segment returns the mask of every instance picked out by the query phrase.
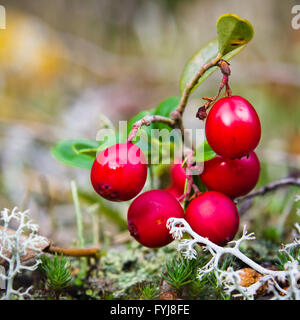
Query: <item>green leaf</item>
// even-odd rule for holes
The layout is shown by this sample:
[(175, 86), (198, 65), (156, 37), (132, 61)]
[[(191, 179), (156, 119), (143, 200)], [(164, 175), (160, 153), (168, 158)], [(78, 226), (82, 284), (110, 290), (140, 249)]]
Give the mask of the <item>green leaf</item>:
[(207, 140), (205, 140), (202, 144), (197, 147), (194, 158), (196, 162), (204, 162), (214, 158), (217, 155), (208, 144)]
[[(254, 34), (253, 28), (250, 22), (233, 14), (223, 14), (217, 21), (217, 29), (218, 39), (213, 40), (206, 43), (198, 50), (195, 53), (188, 61), (185, 66), (180, 81), (180, 89), (182, 94), (187, 85), (195, 76), (204, 64), (206, 64), (217, 57), (220, 52), (221, 58), (225, 60), (229, 60), (241, 51), (252, 38)], [(192, 91), (196, 88), (215, 71), (216, 71), (218, 67), (212, 67), (205, 72), (199, 80), (197, 84)]]
[[(171, 96), (163, 100), (157, 107), (154, 112), (154, 114), (159, 115), (170, 118), (170, 113), (174, 111), (177, 107), (178, 106), (180, 101), (180, 97), (175, 96)], [(166, 128), (170, 130), (172, 129), (166, 124), (160, 123), (154, 123), (153, 126), (156, 129), (162, 129)]]
[[(182, 94), (187, 85), (196, 75), (203, 65), (207, 63), (216, 58), (219, 52), (219, 46), (218, 39), (210, 41), (205, 44), (189, 59), (184, 68), (180, 81), (180, 89)], [(192, 91), (194, 90), (205, 80), (214, 72), (219, 68), (217, 67), (212, 67), (206, 71), (201, 77), (198, 82), (194, 87)], [(242, 45), (229, 52), (221, 58), (225, 60), (230, 60), (234, 56), (240, 52), (246, 45)]]
[(94, 161), (99, 144), (97, 141), (95, 141), (84, 139), (75, 139), (71, 140), (63, 140), (58, 142), (51, 150), (52, 155), (58, 160), (68, 165), (87, 169), (91, 168)]
[(253, 28), (251, 24), (248, 20), (241, 18), (234, 14), (225, 14), (220, 16), (217, 22), (217, 30), (219, 45), (219, 52), (224, 55), (233, 50), (241, 46), (246, 44), (253, 38), (254, 32)]
[(83, 154), (88, 155), (92, 157), (95, 157), (96, 151), (97, 153), (97, 148), (93, 147), (94, 146), (89, 146), (85, 143), (83, 143), (80, 141), (76, 141), (72, 146), (74, 152), (79, 155), (79, 154)]
[[(170, 113), (175, 110), (179, 103), (180, 99), (181, 98), (176, 96), (172, 96), (165, 99), (155, 108), (149, 110), (145, 110), (141, 111), (136, 115), (130, 119), (128, 123), (127, 134), (129, 134), (131, 130), (134, 123), (146, 116), (151, 115), (160, 115), (166, 117), (170, 117)], [(151, 129), (161, 129), (165, 128), (170, 129), (168, 125), (160, 123), (154, 123), (149, 126), (143, 126), (143, 129), (147, 131), (147, 133), (151, 138)]]
[[(161, 135), (155, 136), (154, 132), (151, 137), (151, 129), (157, 129), (159, 130), (166, 129), (170, 131), (171, 129), (168, 125), (161, 123), (153, 123), (149, 126), (143, 126), (137, 133), (136, 137), (132, 142), (140, 147), (143, 152), (148, 159), (149, 163), (157, 163), (159, 159), (161, 159), (168, 155), (167, 150), (170, 150), (170, 155), (173, 156), (174, 150), (174, 140), (177, 138), (176, 133), (170, 136), (170, 141), (164, 141)], [(137, 115), (130, 119), (128, 123), (127, 134), (131, 131), (133, 124), (144, 117), (150, 115), (160, 115), (166, 117), (170, 117), (170, 113), (175, 110), (179, 103), (180, 97), (175, 96), (171, 96), (163, 100), (157, 107), (150, 110), (145, 110), (138, 113)], [(161, 133), (155, 132), (159, 135)]]

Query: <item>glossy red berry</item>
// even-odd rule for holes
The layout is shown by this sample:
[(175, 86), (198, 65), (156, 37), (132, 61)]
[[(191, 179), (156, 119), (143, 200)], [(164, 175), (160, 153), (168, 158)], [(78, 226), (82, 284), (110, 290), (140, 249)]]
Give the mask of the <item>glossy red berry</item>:
[(165, 189), (165, 191), (166, 191), (171, 194), (171, 195), (177, 199), (178, 198), (183, 195), (184, 191), (181, 191), (177, 189), (174, 185), (172, 185)]
[(183, 192), (184, 190), (186, 180), (186, 176), (184, 168), (182, 168), (182, 163), (176, 164), (178, 163), (176, 163), (171, 166), (171, 180), (173, 185), (179, 190)]
[(228, 159), (218, 156), (204, 163), (204, 171), (200, 176), (201, 180), (208, 189), (221, 192), (232, 198), (241, 196), (246, 194), (254, 188), (258, 181), (260, 170), (260, 163), (258, 158), (254, 152), (250, 152), (249, 156), (245, 156), (239, 159)]
[(184, 189), (186, 180), (186, 176), (184, 168), (182, 168), (182, 163), (174, 163), (173, 165), (172, 163), (170, 170), (171, 182), (171, 186), (165, 189), (167, 191), (175, 197), (177, 198), (181, 196), (184, 192)]
[(164, 190), (152, 190), (143, 193), (136, 198), (131, 204), (128, 211), (128, 229), (133, 237), (144, 246), (153, 248), (165, 246), (174, 240), (166, 227), (167, 220), (171, 217), (182, 218), (184, 217), (184, 212), (180, 204), (174, 197)]
[(205, 129), (207, 141), (213, 150), (218, 154), (224, 157), (232, 159), (241, 157), (246, 155), (255, 149), (259, 142), (261, 135), (261, 127), (259, 118), (253, 106), (245, 99), (239, 96), (228, 97), (222, 98), (216, 102), (210, 111), (206, 120)]
[(91, 182), (96, 192), (106, 199), (113, 201), (126, 201), (135, 197), (142, 189), (146, 181), (147, 175), (147, 166), (145, 157), (139, 147), (131, 143), (125, 143), (123, 144), (117, 144), (106, 149), (98, 155), (93, 164), (91, 171)]
[(239, 217), (237, 209), (233, 201), (228, 197), (220, 192), (212, 191), (207, 191), (191, 201), (186, 210), (186, 214), (185, 218), (186, 220), (194, 231), (203, 237), (207, 237), (211, 241), (218, 245), (223, 246), (233, 239), (238, 230), (239, 224)]

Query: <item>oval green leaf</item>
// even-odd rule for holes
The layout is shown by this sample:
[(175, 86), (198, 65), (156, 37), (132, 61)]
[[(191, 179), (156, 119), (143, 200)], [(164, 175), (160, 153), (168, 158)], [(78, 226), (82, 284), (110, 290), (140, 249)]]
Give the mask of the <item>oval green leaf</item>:
[[(185, 66), (182, 74), (180, 80), (180, 89), (182, 94), (187, 85), (196, 75), (203, 65), (207, 63), (216, 58), (219, 52), (219, 46), (218, 39), (216, 39), (208, 42), (199, 49), (188, 61)], [(192, 91), (194, 90), (205, 80), (214, 72), (216, 71), (218, 67), (212, 67), (206, 71), (202, 76), (194, 87)], [(242, 45), (229, 52), (221, 58), (225, 60), (230, 60), (234, 56), (240, 52), (246, 45)]]
[(63, 140), (58, 142), (51, 150), (51, 152), (54, 158), (62, 162), (67, 165), (73, 166), (86, 169), (91, 169), (93, 163), (96, 156), (96, 151), (99, 146), (99, 142), (85, 139), (74, 139), (72, 140)]
[(241, 46), (246, 44), (253, 38), (254, 32), (253, 28), (251, 24), (248, 20), (241, 18), (234, 14), (225, 14), (220, 16), (217, 22), (217, 30), (219, 46), (219, 51), (222, 56), (235, 49)]

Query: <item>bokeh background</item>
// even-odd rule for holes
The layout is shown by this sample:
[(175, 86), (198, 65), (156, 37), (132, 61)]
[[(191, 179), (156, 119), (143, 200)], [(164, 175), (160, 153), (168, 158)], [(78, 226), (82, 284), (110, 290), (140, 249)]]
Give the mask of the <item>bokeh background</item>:
[[(267, 0), (263, 1), (217, 0), (90, 0), (86, 1), (72, 0), (33, 1), (1, 0), (6, 9), (6, 29), (0, 32), (0, 208), (17, 206), (22, 209), (30, 209), (34, 220), (40, 225), (41, 233), (60, 245), (67, 246), (77, 244), (76, 223), (70, 181), (75, 180), (80, 191), (81, 207), (84, 218), (86, 240), (99, 246), (107, 241), (118, 242), (128, 235), (125, 219), (128, 204), (110, 204), (96, 197), (90, 183), (88, 170), (68, 167), (53, 158), (49, 150), (58, 140), (76, 138), (94, 139), (101, 123), (101, 115), (109, 118), (117, 127), (118, 121), (128, 119), (141, 110), (153, 108), (162, 100), (171, 95), (179, 95), (179, 79), (186, 61), (203, 43), (216, 37), (215, 21), (222, 13), (234, 13), (249, 20), (254, 26), (255, 36), (246, 48), (231, 61), (231, 86), (234, 94), (242, 95), (254, 105), (262, 121), (262, 140), (257, 151), (262, 163), (262, 171), (259, 185), (287, 176), (300, 176), (300, 30), (293, 30), (291, 9), (298, 1)], [(252, 222), (252, 229), (275, 241), (278, 233), (283, 234), (287, 225), (294, 223), (295, 215), (294, 197), (297, 192), (296, 188), (287, 188), (256, 200), (242, 217), (243, 221)], [(184, 119), (188, 128), (203, 127), (202, 123), (195, 118), (196, 109), (201, 105), (201, 96), (215, 95), (221, 76), (217, 72), (192, 95)]]

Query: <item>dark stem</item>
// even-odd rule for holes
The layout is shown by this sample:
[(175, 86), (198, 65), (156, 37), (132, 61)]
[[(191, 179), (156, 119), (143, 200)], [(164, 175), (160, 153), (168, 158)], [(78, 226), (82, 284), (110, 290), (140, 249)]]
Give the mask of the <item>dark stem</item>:
[(187, 84), (186, 88), (185, 88), (180, 101), (178, 108), (176, 109), (178, 113), (182, 116), (183, 113), (185, 109), (187, 102), (192, 90), (198, 82), (201, 77), (204, 73), (205, 72), (212, 67), (217, 65), (220, 59), (221, 59), (221, 55), (219, 54), (218, 56), (207, 64), (203, 65), (199, 71), (191, 81), (191, 82)]
[(231, 72), (229, 67), (229, 63), (221, 58), (217, 64), (219, 67), (223, 75), (222, 81), (220, 85), (216, 96), (214, 97), (203, 97), (202, 99), (206, 100), (207, 101), (203, 106), (199, 108), (197, 114), (195, 116), (201, 120), (205, 120), (207, 116), (207, 112), (210, 107), (214, 104), (219, 97), (224, 87), (225, 87), (225, 95), (229, 96), (230, 98), (231, 94), (231, 90), (229, 84), (229, 77)]
[(248, 194), (244, 196), (236, 198), (234, 202), (239, 203), (248, 199), (250, 199), (254, 197), (263, 195), (267, 193), (275, 190), (279, 188), (289, 186), (287, 185), (292, 185), (300, 187), (300, 178), (290, 177), (286, 178), (284, 178), (277, 181), (275, 181), (256, 190), (255, 190)]

